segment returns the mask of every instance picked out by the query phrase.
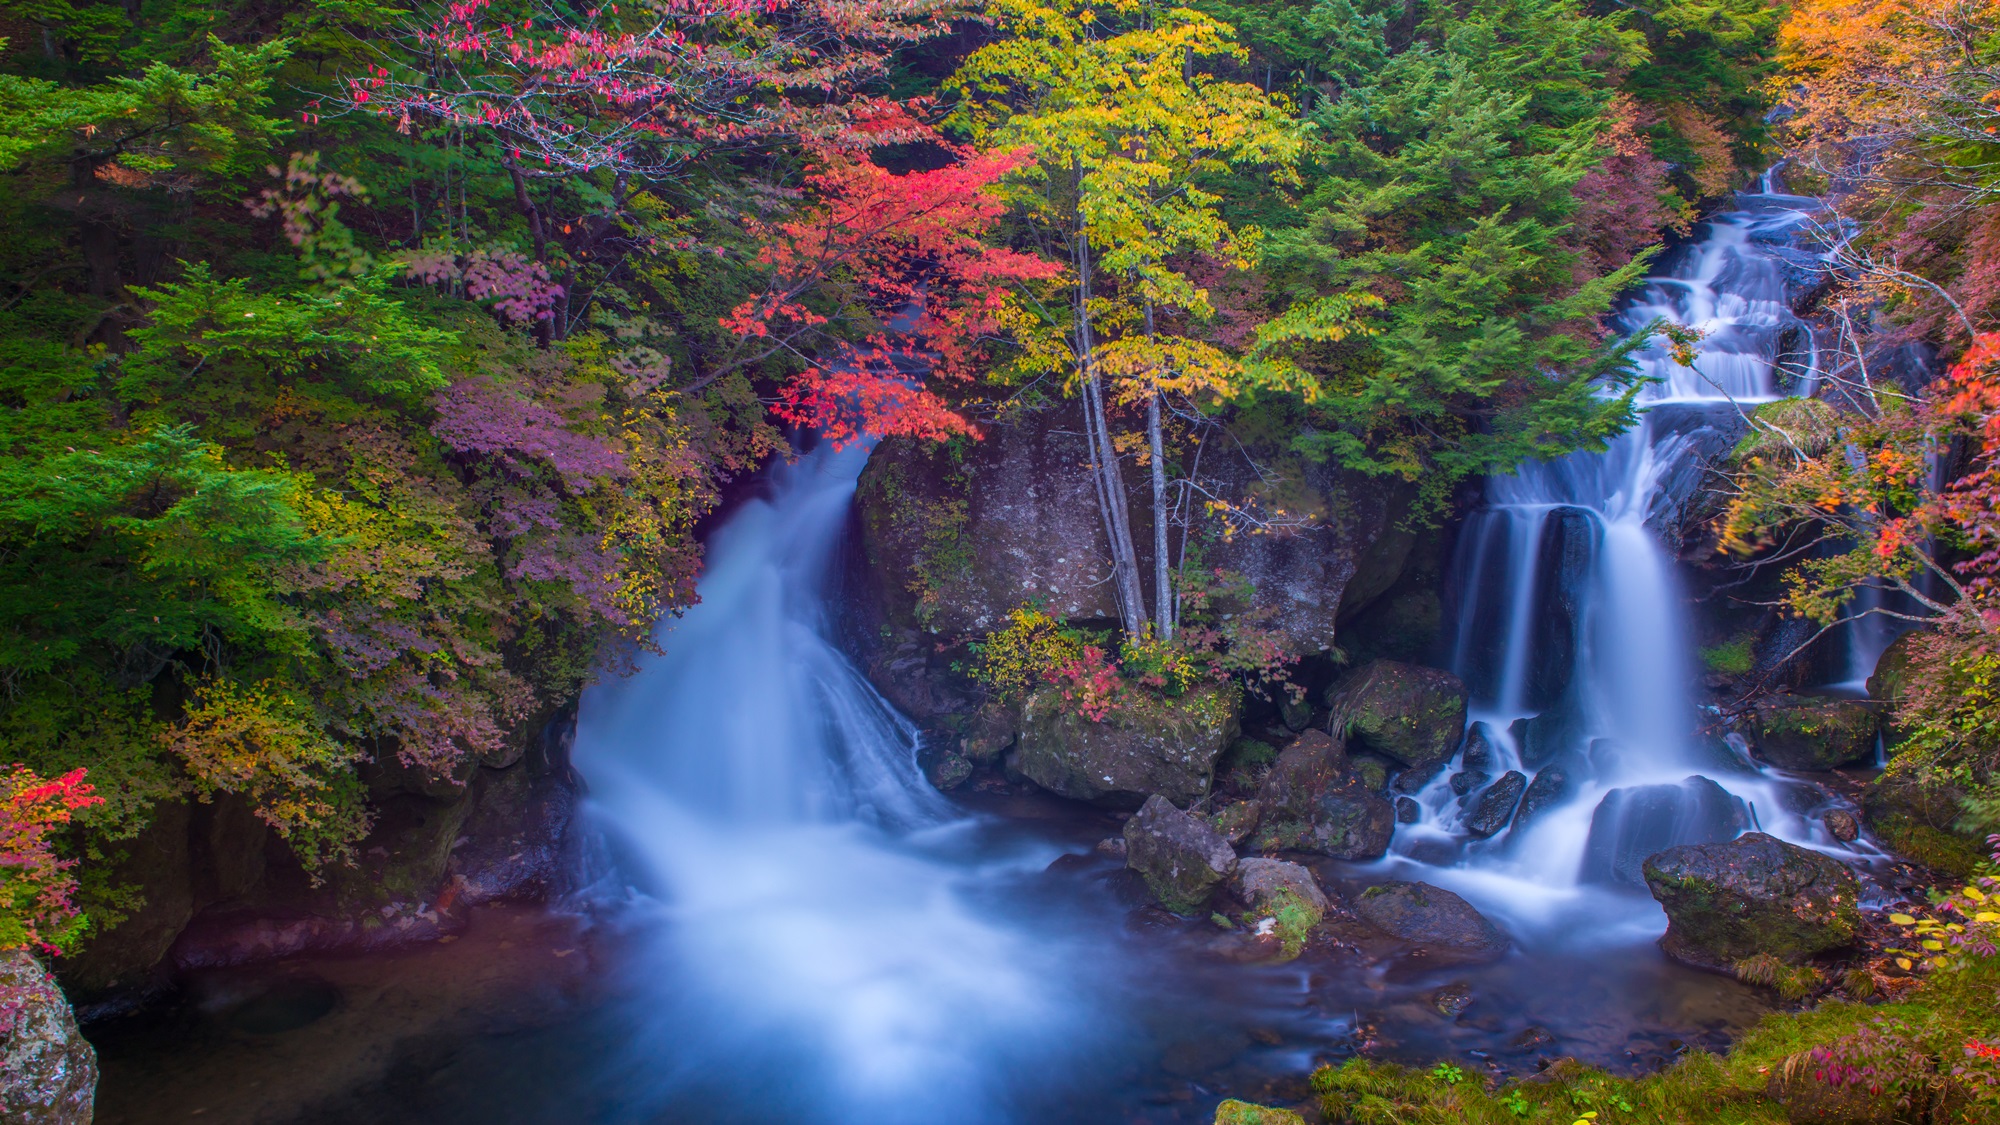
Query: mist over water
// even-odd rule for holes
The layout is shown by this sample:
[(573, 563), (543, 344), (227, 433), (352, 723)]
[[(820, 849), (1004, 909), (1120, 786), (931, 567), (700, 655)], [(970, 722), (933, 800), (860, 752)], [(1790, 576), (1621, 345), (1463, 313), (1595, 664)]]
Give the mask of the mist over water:
[(647, 892), (626, 920), (650, 931), (657, 948), (638, 976), (633, 1065), (644, 1072), (634, 1116), (673, 1104), (676, 1120), (704, 1119), (696, 1095), (708, 1091), (715, 1120), (878, 1121), (1001, 1120), (1021, 1072), (1076, 1049), (1088, 1029), (1081, 961), (1059, 932), (1030, 932), (1028, 917), (1005, 903), (1007, 883), (1044, 868), (1060, 849), (1028, 841), (985, 847), (981, 827), (925, 783), (915, 762), (918, 733), (830, 642), (823, 587), (867, 449), (822, 447), (771, 473), (769, 496), (746, 503), (713, 538), (699, 603), (665, 631), (663, 650), (630, 679), (592, 690), (582, 709), (575, 754), (601, 820), (611, 827), (630, 874)]

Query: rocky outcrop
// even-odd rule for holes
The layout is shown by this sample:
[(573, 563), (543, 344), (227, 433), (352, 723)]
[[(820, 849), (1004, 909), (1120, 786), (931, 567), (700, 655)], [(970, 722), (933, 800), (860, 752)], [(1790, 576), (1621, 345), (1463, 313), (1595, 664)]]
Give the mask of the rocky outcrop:
[(1881, 733), (1885, 750), (1892, 753), (1907, 734), (1893, 720), (1894, 709), (1902, 702), (1911, 674), (1911, 659), (1914, 647), (1924, 634), (1920, 632), (1907, 632), (1896, 638), (1881, 655), (1866, 683), (1867, 694), (1882, 714)]
[(1202, 910), (1215, 890), (1237, 869), (1237, 856), (1227, 841), (1208, 824), (1158, 796), (1152, 796), (1123, 827), (1127, 866), (1141, 875), (1149, 892), (1160, 904), (1177, 913), (1190, 914)]
[(1082, 715), (1055, 688), (1044, 688), (1030, 696), (1021, 710), (1019, 739), (1007, 761), (1017, 773), (1061, 796), (1130, 809), (1156, 794), (1184, 806), (1211, 792), (1216, 759), (1238, 734), (1239, 692), (1233, 685), (1209, 685), (1173, 701), (1150, 701), (1142, 708), (1120, 708), (1100, 723)]
[(1741, 960), (1763, 953), (1792, 960), (1850, 944), (1860, 927), (1858, 883), (1853, 873), (1833, 859), (1761, 833), (1750, 833), (1728, 843), (1689, 845), (1672, 848), (1646, 859), (1644, 866), (1645, 883), (1666, 911), (1670, 923), (1660, 945), (1672, 958), (1701, 967), (1728, 970)]
[(1447, 761), (1459, 744), (1465, 728), (1467, 693), (1464, 683), (1447, 671), (1387, 660), (1376, 660), (1367, 664), (1335, 686), (1327, 697), (1333, 728), (1359, 748), (1377, 752), (1413, 770), (1433, 768)]
[(1568, 779), (1566, 771), (1561, 766), (1548, 766), (1538, 771), (1526, 788), (1514, 817), (1512, 833), (1516, 835), (1525, 834), (1542, 813), (1559, 805), (1568, 791)]
[(1468, 902), (1452, 892), (1425, 883), (1397, 881), (1369, 887), (1354, 902), (1355, 913), (1377, 930), (1430, 952), (1466, 960), (1491, 960), (1505, 954), (1510, 941)]
[(1786, 770), (1821, 771), (1868, 760), (1874, 755), (1878, 720), (1872, 708), (1856, 700), (1781, 695), (1759, 702), (1755, 714), (1758, 753), (1768, 762)]
[[(1092, 480), (1080, 413), (1071, 401), (987, 426), (980, 441), (947, 449), (934, 443), (889, 439), (875, 449), (857, 491), (869, 591), (891, 628), (949, 637), (981, 633), (999, 627), (1010, 609), (1037, 600), (1054, 616), (1073, 620), (1114, 618), (1107, 545)], [(1311, 654), (1332, 648), (1338, 620), (1394, 584), (1414, 538), (1392, 530), (1403, 507), (1403, 485), (1390, 485), (1233, 437), (1209, 443), (1200, 465), (1203, 486), (1248, 506), (1309, 518), (1307, 526), (1281, 534), (1217, 536), (1203, 562), (1246, 577), (1254, 590), (1254, 608), (1265, 611), (1296, 653)], [(1151, 524), (1145, 485), (1135, 465), (1129, 475), (1131, 516), (1143, 573), (1150, 574)]]
[(519, 738), (525, 746), (488, 756), (499, 768), (470, 757), (448, 777), (438, 779), (390, 761), (366, 772), (375, 827), (357, 846), (353, 865), (329, 868), (318, 882), (240, 799), (220, 794), (212, 804), (163, 805), (118, 870), (144, 894), (144, 905), (58, 967), (85, 1020), (115, 1014), (141, 1001), (178, 971), (260, 962), (314, 951), (379, 949), (440, 938), (462, 928), (466, 906), (498, 900), (536, 901), (559, 892), (567, 870), (564, 849), (574, 812), (576, 785), (567, 760), (571, 724), (559, 720), (542, 726), (540, 736)]
[(1388, 799), (1348, 772), (1343, 747), (1321, 731), (1308, 731), (1284, 749), (1266, 777), (1257, 799), (1263, 814), (1252, 844), (1259, 851), (1285, 850), (1310, 852), (1347, 860), (1376, 858), (1385, 853), (1394, 828), (1394, 810)]
[(68, 1001), (36, 959), (21, 949), (0, 954), (0, 1119), (11, 1125), (90, 1125), (99, 1068), (95, 1051), (80, 1033)]

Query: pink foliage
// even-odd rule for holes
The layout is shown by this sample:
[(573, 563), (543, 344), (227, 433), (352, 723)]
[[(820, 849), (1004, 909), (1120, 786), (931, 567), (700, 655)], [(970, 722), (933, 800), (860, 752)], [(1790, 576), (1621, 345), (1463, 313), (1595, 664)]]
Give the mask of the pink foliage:
[(624, 480), (632, 474), (617, 439), (574, 432), (560, 413), (543, 404), (503, 391), (482, 378), (457, 381), (434, 400), (438, 416), (431, 432), (455, 451), (496, 455), (518, 465), (517, 457), (539, 460), (556, 473), (572, 493), (587, 492), (602, 480)]
[(488, 302), (504, 322), (521, 324), (548, 319), (564, 291), (562, 286), (552, 280), (545, 266), (513, 250), (480, 248), (461, 254), (435, 249), (416, 250), (402, 255), (410, 277), (432, 285), (464, 284), (467, 297)]
[(1650, 123), (1645, 110), (1623, 93), (1613, 100), (1614, 122), (1603, 138), (1611, 150), (1600, 165), (1587, 174), (1572, 191), (1578, 203), (1568, 240), (1583, 258), (1577, 265), (1579, 280), (1621, 268), (1639, 251), (1656, 240), (1657, 232), (1665, 228), (1685, 229), (1687, 219), (1672, 207), (1667, 165), (1652, 155), (1648, 138), (1640, 131)]

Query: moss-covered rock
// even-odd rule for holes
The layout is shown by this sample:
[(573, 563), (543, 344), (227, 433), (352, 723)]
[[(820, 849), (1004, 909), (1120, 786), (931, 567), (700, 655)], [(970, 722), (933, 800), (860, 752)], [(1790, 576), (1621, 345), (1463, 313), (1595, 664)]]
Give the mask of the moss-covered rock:
[(1305, 1125), (1304, 1117), (1289, 1110), (1262, 1106), (1233, 1099), (1226, 1099), (1218, 1105), (1214, 1119), (1214, 1125)]
[(1447, 760), (1456, 749), (1465, 730), (1467, 691), (1462, 681), (1447, 671), (1389, 660), (1375, 660), (1361, 668), (1330, 690), (1328, 704), (1333, 714), (1333, 729), (1354, 742), (1357, 748), (1371, 750), (1414, 770), (1429, 769)]
[(1910, 664), (1913, 648), (1923, 633), (1910, 631), (1896, 638), (1878, 659), (1875, 668), (1865, 684), (1869, 698), (1880, 709), (1882, 738), (1885, 750), (1892, 752), (1907, 735), (1893, 720), (1894, 710), (1902, 701), (1910, 675)]
[(1227, 841), (1206, 822), (1176, 807), (1161, 796), (1152, 796), (1126, 824), (1123, 831), (1128, 866), (1142, 877), (1151, 895), (1166, 908), (1182, 914), (1195, 914), (1205, 906), (1215, 889), (1237, 869), (1237, 856)]
[(1783, 695), (1759, 703), (1755, 716), (1759, 753), (1764, 759), (1781, 768), (1806, 771), (1824, 770), (1868, 760), (1874, 754), (1878, 720), (1876, 712), (1864, 703), (1853, 700)]
[(1683, 845), (1652, 855), (1642, 866), (1647, 886), (1668, 914), (1669, 924), (1660, 946), (1672, 957), (1700, 967), (1723, 970), (1760, 953), (1793, 960), (1850, 944), (1859, 930), (1859, 884), (1852, 873), (1833, 859), (1755, 831), (1726, 843)]
[(1348, 860), (1377, 858), (1386, 851), (1394, 826), (1394, 810), (1387, 798), (1347, 772), (1344, 749), (1323, 732), (1308, 731), (1286, 747), (1266, 777), (1257, 798), (1263, 815), (1252, 845), (1260, 851), (1283, 850), (1311, 852)]
[(1238, 736), (1240, 693), (1233, 685), (1207, 685), (1176, 700), (1148, 700), (1143, 706), (1118, 709), (1100, 723), (1078, 713), (1056, 688), (1043, 688), (1029, 697), (1023, 706), (1020, 737), (1008, 761), (1011, 767), (1040, 786), (1065, 797), (1131, 809), (1155, 793), (1183, 806), (1210, 793), (1217, 756)]

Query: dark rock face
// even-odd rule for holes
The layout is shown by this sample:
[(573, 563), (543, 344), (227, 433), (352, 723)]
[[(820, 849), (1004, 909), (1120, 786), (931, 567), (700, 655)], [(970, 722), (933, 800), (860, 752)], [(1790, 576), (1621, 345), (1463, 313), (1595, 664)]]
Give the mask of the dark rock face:
[(1851, 842), (1858, 838), (1860, 831), (1859, 821), (1854, 813), (1844, 809), (1834, 809), (1823, 815), (1822, 822), (1834, 839), (1844, 843)]
[(1640, 885), (1646, 880), (1642, 869), (1647, 857), (1677, 845), (1718, 843), (1732, 839), (1751, 825), (1744, 804), (1707, 777), (1691, 776), (1678, 784), (1621, 788), (1608, 791), (1593, 814), (1584, 863), (1584, 878), (1592, 882)]
[(1495, 835), (1508, 824), (1527, 785), (1527, 777), (1518, 771), (1510, 770), (1478, 795), (1465, 822), (1466, 831), (1478, 838), (1486, 838)]
[(1465, 728), (1467, 693), (1464, 683), (1447, 671), (1386, 660), (1375, 660), (1364, 666), (1330, 691), (1328, 704), (1333, 714), (1333, 728), (1362, 747), (1418, 770), (1433, 767), (1447, 760), (1458, 745)]
[(1559, 804), (1568, 791), (1567, 774), (1560, 766), (1548, 766), (1539, 771), (1527, 786), (1515, 815), (1513, 833), (1526, 832), (1539, 814)]
[[(1116, 617), (1105, 540), (1078, 406), (1067, 403), (992, 426), (957, 459), (917, 441), (887, 439), (872, 454), (857, 494), (872, 590), (891, 626), (948, 636), (987, 631), (1001, 626), (1007, 613), (1029, 599), (1040, 599), (1053, 616), (1070, 619)], [(1263, 495), (1273, 487), (1238, 453), (1211, 444), (1200, 469), (1204, 485), (1230, 497), (1258, 493), (1265, 502), (1314, 517), (1314, 526), (1289, 535), (1234, 536), (1215, 543), (1204, 561), (1244, 576), (1255, 588), (1254, 608), (1268, 611), (1294, 651), (1305, 655), (1330, 649), (1350, 582), (1362, 584), (1355, 597), (1378, 595), (1395, 581), (1412, 540), (1391, 530), (1402, 507), (1400, 489), (1329, 466), (1306, 463), (1282, 451), (1253, 451), (1264, 464), (1288, 460), (1284, 495)], [(1136, 466), (1128, 479), (1133, 530), (1143, 573), (1150, 573), (1151, 512)]]
[(1537, 558), (1537, 603), (1527, 684), (1527, 706), (1538, 711), (1555, 706), (1564, 696), (1573, 677), (1582, 597), (1603, 534), (1595, 516), (1582, 508), (1562, 507), (1550, 512), (1544, 520)]
[(1499, 958), (1508, 949), (1509, 940), (1467, 901), (1451, 892), (1425, 883), (1396, 881), (1368, 888), (1354, 903), (1355, 912), (1370, 925), (1388, 935), (1436, 951), (1474, 959)]
[(1394, 802), (1395, 815), (1398, 823), (1409, 824), (1417, 823), (1421, 817), (1421, 806), (1412, 798), (1405, 796), (1398, 796)]
[(20, 1006), (13, 1012), (11, 1026), (0, 1040), (0, 1110), (9, 1125), (90, 1125), (99, 1070), (94, 1049), (81, 1035), (69, 1003), (39, 963), (27, 951), (15, 950), (0, 955), (0, 997)]
[(1784, 769), (1819, 771), (1867, 760), (1873, 756), (1878, 722), (1876, 715), (1866, 704), (1852, 700), (1780, 695), (1760, 703), (1756, 710), (1757, 750), (1770, 763)]
[(1343, 748), (1322, 732), (1312, 731), (1300, 736), (1279, 755), (1258, 796), (1263, 818), (1252, 845), (1259, 850), (1289, 850), (1311, 852), (1348, 860), (1375, 858), (1385, 853), (1394, 828), (1394, 810), (1387, 798), (1346, 772)]
[(1254, 799), (1232, 803), (1210, 818), (1211, 824), (1233, 845), (1240, 844), (1254, 832), (1261, 818), (1261, 803)]
[(1669, 927), (1660, 944), (1671, 957), (1700, 967), (1728, 969), (1738, 961), (1762, 952), (1793, 959), (1850, 944), (1859, 928), (1859, 885), (1851, 871), (1828, 857), (1760, 833), (1750, 833), (1728, 843), (1685, 845), (1649, 857), (1643, 866), (1646, 884), (1668, 913)]
[(1299, 864), (1273, 859), (1252, 857), (1239, 860), (1232, 884), (1233, 890), (1254, 910), (1274, 909), (1288, 895), (1298, 900), (1316, 917), (1323, 916), (1330, 903), (1310, 870)]
[(1197, 912), (1205, 905), (1215, 889), (1237, 869), (1237, 856), (1226, 840), (1207, 823), (1179, 809), (1163, 797), (1151, 796), (1124, 827), (1127, 866), (1141, 875), (1153, 897), (1168, 909), (1185, 914)]
[(1077, 714), (1053, 687), (1038, 691), (1023, 704), (1020, 739), (1008, 759), (1013, 769), (1044, 788), (1065, 797), (1132, 809), (1156, 793), (1184, 805), (1210, 793), (1216, 759), (1238, 735), (1239, 694), (1232, 685), (1210, 685), (1143, 716), (1120, 712), (1099, 723)]
[(156, 987), (157, 973), (175, 940), (196, 909), (190, 843), (192, 812), (184, 801), (157, 805), (152, 823), (135, 838), (120, 846), (124, 857), (115, 861), (112, 882), (142, 887), (146, 901), (120, 924), (93, 938), (75, 954), (61, 959), (62, 980), (82, 1002), (115, 993), (140, 993)]

